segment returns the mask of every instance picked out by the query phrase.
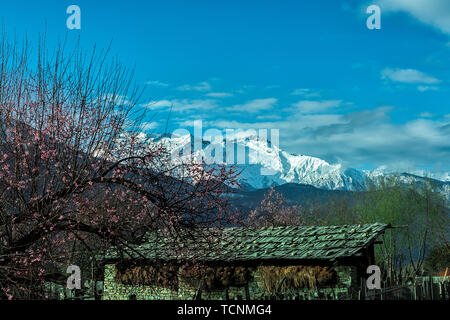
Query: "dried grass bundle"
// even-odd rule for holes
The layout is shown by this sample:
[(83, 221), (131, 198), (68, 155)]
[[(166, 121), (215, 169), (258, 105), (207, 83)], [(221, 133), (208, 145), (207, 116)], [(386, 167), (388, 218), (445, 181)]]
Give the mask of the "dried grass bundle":
[(187, 284), (194, 287), (198, 287), (201, 283), (206, 290), (221, 290), (231, 286), (238, 287), (246, 285), (251, 279), (251, 275), (252, 269), (243, 267), (221, 266), (215, 268), (206, 266), (196, 265), (197, 266), (180, 268), (180, 275)]
[(137, 286), (142, 285), (155, 286), (159, 286), (173, 290), (178, 290), (178, 280), (177, 275), (178, 267), (174, 266), (131, 266), (127, 267), (121, 266), (116, 266), (116, 281), (125, 285), (132, 285)]
[(319, 286), (328, 285), (336, 283), (337, 275), (333, 268), (317, 266), (287, 266), (283, 267), (273, 266), (260, 266), (259, 270), (263, 281), (263, 285), (267, 292), (271, 293), (275, 293), (292, 289), (313, 289)]

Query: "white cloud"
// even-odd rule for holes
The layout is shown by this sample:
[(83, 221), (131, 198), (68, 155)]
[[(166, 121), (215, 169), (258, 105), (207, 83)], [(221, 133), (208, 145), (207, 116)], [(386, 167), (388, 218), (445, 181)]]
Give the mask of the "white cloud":
[(268, 114), (266, 115), (260, 115), (255, 118), (258, 120), (278, 120), (283, 118), (280, 115), (276, 114)]
[(408, 13), (423, 23), (430, 25), (442, 32), (450, 35), (450, 1), (446, 0), (380, 0), (379, 3), (383, 12), (386, 11), (399, 12), (403, 11)]
[(148, 131), (154, 129), (155, 129), (160, 126), (159, 125), (157, 122), (145, 122), (141, 124), (141, 129), (144, 131)]
[(238, 111), (242, 112), (255, 113), (272, 109), (276, 104), (278, 100), (275, 98), (267, 98), (265, 99), (255, 99), (247, 102), (247, 103), (239, 105), (235, 105), (229, 108), (227, 108), (227, 110), (232, 111)]
[(167, 100), (151, 101), (143, 106), (152, 110), (159, 110), (173, 108), (171, 109), (175, 112), (198, 111), (203, 110), (217, 109), (218, 107), (216, 101), (208, 99), (176, 99), (172, 100)]
[(422, 92), (429, 91), (435, 91), (439, 90), (439, 88), (435, 86), (425, 86), (421, 85), (417, 87), (418, 90)]
[(169, 84), (156, 80), (154, 81), (147, 81), (146, 84), (151, 86), (160, 87), (168, 87), (169, 85)]
[(419, 116), (423, 118), (430, 118), (434, 117), (434, 115), (428, 112), (422, 112)]
[(292, 95), (301, 96), (309, 98), (314, 97), (319, 97), (320, 95), (319, 93), (310, 89), (304, 88), (299, 88), (301, 89), (296, 89), (290, 94)]
[(180, 91), (191, 91), (206, 92), (211, 90), (212, 88), (210, 84), (208, 82), (204, 81), (194, 85), (187, 84), (177, 87), (176, 89)]
[(318, 113), (326, 111), (333, 108), (340, 107), (342, 104), (342, 100), (324, 100), (320, 101), (308, 100), (302, 100), (292, 105), (297, 108), (299, 112), (305, 114), (314, 113)]
[(388, 79), (395, 82), (408, 83), (434, 84), (440, 83), (441, 81), (434, 77), (428, 75), (420, 71), (413, 69), (398, 69), (385, 68), (381, 73), (382, 79)]
[[(208, 125), (219, 128), (234, 128), (243, 130), (255, 128), (280, 129), (280, 132), (284, 132), (286, 140), (298, 135), (299, 130), (310, 130), (334, 124), (341, 124), (346, 123), (342, 115), (332, 114), (319, 114), (315, 115), (311, 114), (304, 115), (293, 112), (286, 120), (282, 117), (279, 119), (269, 119), (269, 117), (260, 120), (267, 120), (255, 122), (253, 121), (247, 122), (243, 122), (235, 120), (218, 119), (208, 122)], [(291, 132), (293, 136), (289, 136)]]
[(115, 94), (110, 94), (108, 93), (96, 99), (95, 102), (103, 104), (104, 103), (108, 103), (113, 104), (117, 106), (121, 105), (124, 106), (130, 106), (134, 104), (134, 102), (130, 101), (127, 96)]
[(210, 92), (212, 93), (207, 93), (206, 96), (211, 97), (217, 98), (221, 98), (232, 97), (233, 95), (234, 94), (223, 92)]
[(168, 100), (159, 100), (157, 101), (151, 101), (145, 104), (144, 107), (152, 109), (161, 109), (172, 106), (173, 102)]
[(419, 118), (405, 123), (393, 123), (388, 115), (394, 107), (381, 107), (376, 109), (342, 114), (325, 113), (321, 114), (303, 114), (294, 111), (288, 116), (277, 119), (259, 119), (262, 121), (245, 121), (222, 119), (216, 119), (209, 121), (203, 121), (205, 126), (222, 129), (228, 128), (242, 130), (263, 128), (280, 130), (280, 146), (288, 152), (315, 156), (334, 163), (339, 162), (347, 166), (359, 168), (377, 167), (383, 165), (394, 170), (407, 170), (423, 166), (434, 167), (448, 167), (448, 159), (450, 155), (449, 123), (450, 115), (438, 117), (424, 112)]

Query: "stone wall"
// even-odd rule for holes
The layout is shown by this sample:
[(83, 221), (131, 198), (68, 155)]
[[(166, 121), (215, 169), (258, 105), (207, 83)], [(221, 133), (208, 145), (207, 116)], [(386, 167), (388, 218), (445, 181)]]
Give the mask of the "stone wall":
[[(103, 300), (128, 300), (133, 296), (139, 300), (189, 300), (193, 299), (196, 293), (196, 288), (183, 283), (182, 279), (179, 279), (179, 285), (177, 291), (162, 287), (126, 285), (116, 282), (115, 278), (116, 272), (116, 268), (113, 264), (105, 265)], [(322, 294), (332, 294), (347, 293), (347, 291), (354, 281), (355, 271), (355, 267), (349, 267), (341, 266), (335, 268), (338, 276), (338, 285), (332, 288), (321, 288)], [(248, 283), (248, 288), (250, 299), (264, 299), (269, 296), (265, 291), (263, 286), (261, 277), (257, 268), (253, 275), (253, 279)], [(233, 300), (246, 299), (246, 287), (230, 287), (228, 290), (229, 299)], [(220, 291), (202, 292), (201, 299), (212, 300), (222, 300), (226, 299), (226, 293), (224, 289)], [(311, 292), (305, 291), (297, 293), (301, 297), (311, 296)]]

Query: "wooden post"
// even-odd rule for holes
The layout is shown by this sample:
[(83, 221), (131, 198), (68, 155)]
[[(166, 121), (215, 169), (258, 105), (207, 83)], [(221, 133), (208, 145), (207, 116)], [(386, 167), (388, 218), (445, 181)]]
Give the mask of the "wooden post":
[(364, 299), (367, 300), (368, 295), (368, 291), (366, 281), (366, 279), (364, 279), (363, 282), (364, 295)]
[(195, 300), (201, 300), (202, 298), (202, 292), (203, 284), (201, 281), (200, 283), (195, 294), (194, 299)]
[(245, 290), (246, 300), (250, 300), (250, 298), (249, 287), (247, 283), (245, 286)]
[(425, 278), (422, 283), (422, 300), (427, 300), (429, 295), (429, 285), (427, 280)]
[(419, 296), (419, 300), (423, 300), (424, 294), (424, 283), (423, 280), (421, 284), (419, 284), (419, 291), (418, 289)]
[(446, 283), (446, 287), (447, 299), (450, 300), (450, 281), (447, 281)]
[(446, 281), (446, 292), (447, 300), (449, 300), (450, 302), (450, 281)]
[(365, 300), (365, 291), (366, 285), (364, 280), (365, 279), (361, 277), (360, 280), (360, 287), (359, 296), (359, 300)]
[(410, 300), (415, 300), (414, 295), (414, 290), (411, 286), (410, 284), (408, 287), (408, 289), (410, 293)]
[(414, 296), (414, 300), (419, 300), (418, 297), (418, 295), (417, 284), (415, 280), (413, 284)]
[(434, 300), (434, 295), (433, 280), (432, 276), (429, 276), (429, 284), (430, 296), (431, 300)]
[(374, 244), (371, 244), (368, 249), (368, 255), (369, 265), (374, 265), (375, 263), (375, 257)]
[(420, 300), (419, 285), (420, 284), (416, 283), (414, 284), (415, 296), (415, 300)]

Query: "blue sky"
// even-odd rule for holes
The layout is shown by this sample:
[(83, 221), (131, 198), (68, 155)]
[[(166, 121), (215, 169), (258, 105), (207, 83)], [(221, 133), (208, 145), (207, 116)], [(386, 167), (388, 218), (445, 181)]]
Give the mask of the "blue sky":
[[(450, 92), (449, 87), (450, 65), (450, 0), (392, 0), (252, 1), (219, 0), (213, 1), (138, 0), (116, 1), (29, 1), (17, 0), (0, 4), (0, 16), (9, 34), (27, 35), (31, 40), (46, 30), (50, 45), (66, 35), (73, 41), (80, 35), (83, 48), (90, 49), (94, 43), (105, 48), (113, 40), (112, 51), (127, 66), (136, 68), (136, 81), (147, 86), (142, 103), (149, 108), (147, 128), (153, 132), (163, 131), (169, 108), (173, 105), (169, 128), (191, 128), (193, 120), (202, 120), (205, 127), (239, 129), (276, 128), (280, 130), (280, 147), (290, 152), (319, 157), (332, 163), (340, 162), (345, 165), (363, 169), (372, 169), (383, 165), (395, 170), (423, 168), (437, 171), (450, 169)], [(81, 9), (81, 31), (66, 29), (66, 7), (76, 3)], [(367, 8), (371, 3), (381, 6), (381, 30), (370, 30), (366, 28)]]

